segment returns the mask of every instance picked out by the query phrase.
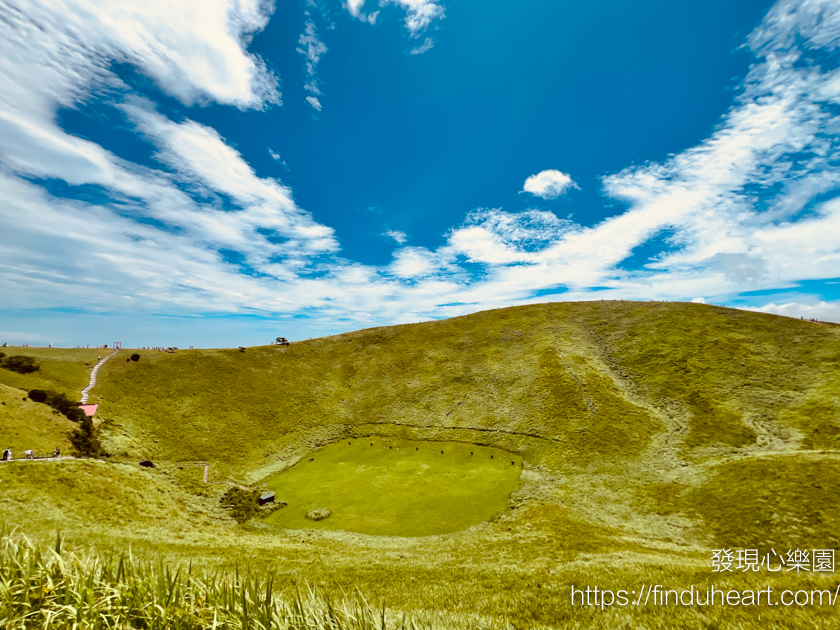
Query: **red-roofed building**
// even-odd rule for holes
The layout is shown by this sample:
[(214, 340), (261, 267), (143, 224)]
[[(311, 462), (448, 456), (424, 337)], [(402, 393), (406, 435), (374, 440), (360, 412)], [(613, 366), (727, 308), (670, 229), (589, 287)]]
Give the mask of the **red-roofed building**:
[(78, 406), (84, 411), (85, 415), (89, 417), (93, 417), (96, 413), (98, 409), (98, 404), (84, 404)]

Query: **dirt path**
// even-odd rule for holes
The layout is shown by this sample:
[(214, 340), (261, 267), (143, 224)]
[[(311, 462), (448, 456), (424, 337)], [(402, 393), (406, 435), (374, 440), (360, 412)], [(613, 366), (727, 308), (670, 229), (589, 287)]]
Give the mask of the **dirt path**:
[(26, 457), (16, 457), (11, 460), (0, 460), (0, 464), (4, 463), (21, 462), (51, 462), (69, 460), (76, 460), (77, 458), (70, 456), (61, 456), (57, 457), (39, 457), (31, 459), (27, 459)]

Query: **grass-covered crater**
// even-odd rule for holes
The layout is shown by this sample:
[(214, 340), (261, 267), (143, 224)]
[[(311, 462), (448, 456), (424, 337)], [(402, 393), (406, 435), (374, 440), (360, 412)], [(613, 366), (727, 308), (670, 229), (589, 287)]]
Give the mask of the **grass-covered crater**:
[[(275, 588), (291, 595), (304, 582), (338, 593), (363, 592), (400, 614), (434, 612), (444, 627), (684, 627), (837, 627), (835, 607), (613, 607), (612, 611), (570, 605), (569, 586), (587, 584), (615, 590), (639, 583), (701, 588), (835, 589), (836, 573), (714, 573), (709, 561), (715, 549), (837, 549), (840, 426), (840, 326), (697, 304), (586, 302), (513, 307), (435, 322), (364, 330), (282, 346), (166, 352), (140, 350), (104, 365), (90, 400), (101, 403), (97, 416), (104, 448), (115, 456), (105, 461), (15, 462), (0, 466), (0, 505), (6, 521), (39, 542), (51, 543), (59, 529), (74, 543), (107, 550), (154, 554), (222, 573), (247, 566), (256, 575), (276, 575)], [(101, 350), (26, 349), (41, 367), (29, 375), (0, 369), (0, 428), (13, 451), (68, 448), (67, 435), (77, 425), (26, 395), (34, 388), (78, 397)], [(466, 500), (407, 488), (430, 473), (428, 486), (454, 492), (461, 480), (452, 449), (476, 450), (477, 443), (506, 454), (493, 473), (511, 474), (509, 490), (484, 492), (485, 515)], [(277, 499), (289, 502), (265, 522), (259, 505), (237, 519), (226, 479), (250, 491), (270, 482)], [(447, 525), (446, 500), (469, 520)], [(330, 516), (317, 522), (304, 517), (312, 508), (329, 508)], [(438, 528), (447, 535), (422, 536), (425, 516)], [(422, 463), (430, 467), (413, 476), (399, 462)], [(424, 498), (429, 502), (411, 515), (405, 505)], [(415, 440), (420, 451), (390, 453)], [(204, 481), (198, 462), (209, 462), (209, 484)], [(394, 535), (343, 535), (336, 530)], [(389, 487), (377, 495), (377, 478)], [(148, 457), (155, 469), (136, 465)]]
[[(456, 532), (490, 519), (502, 510), (519, 482), (522, 458), (497, 448), (461, 443), (412, 441), (376, 438), (347, 439), (324, 447), (285, 471), (264, 480), (270, 490), (289, 505), (271, 514), (264, 522), (277, 527), (327, 529), (388, 536), (423, 536)], [(329, 507), (330, 516), (321, 520), (306, 519), (309, 509)]]

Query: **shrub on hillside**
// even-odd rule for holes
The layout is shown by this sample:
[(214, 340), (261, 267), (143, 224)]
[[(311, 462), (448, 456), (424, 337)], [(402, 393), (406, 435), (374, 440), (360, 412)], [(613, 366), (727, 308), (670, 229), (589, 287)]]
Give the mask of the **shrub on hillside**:
[(260, 494), (258, 490), (243, 490), (236, 487), (232, 487), (220, 498), (220, 504), (231, 510), (231, 515), (237, 522), (242, 523), (256, 516), (260, 512), (259, 499)]
[(39, 370), (40, 366), (35, 362), (34, 358), (26, 356), (18, 355), (0, 359), (0, 367), (23, 374), (32, 373)]
[(221, 497), (220, 502), (222, 506), (231, 510), (231, 515), (237, 522), (242, 523), (252, 518), (259, 516), (265, 516), (286, 505), (286, 502), (281, 501), (270, 503), (264, 506), (260, 506), (259, 501), (261, 491), (257, 489), (251, 490), (246, 490), (236, 487), (232, 487)]
[(79, 408), (79, 402), (72, 400), (62, 393), (49, 392), (46, 402), (47, 404), (73, 422), (80, 422), (86, 417), (84, 411)]
[(94, 426), (91, 417), (84, 416), (79, 427), (70, 434), (69, 440), (74, 449), (74, 455), (78, 457), (100, 457), (109, 455), (103, 450), (98, 436), (98, 432)]
[(80, 422), (86, 417), (84, 411), (79, 408), (79, 402), (70, 399), (64, 394), (36, 389), (28, 391), (29, 398), (35, 402), (47, 404), (73, 422)]
[(39, 403), (45, 403), (49, 396), (48, 392), (41, 390), (37, 389), (33, 389), (28, 392), (28, 397), (33, 401)]
[(130, 360), (134, 362), (136, 362), (140, 360), (140, 355), (136, 353), (135, 353), (131, 355)]

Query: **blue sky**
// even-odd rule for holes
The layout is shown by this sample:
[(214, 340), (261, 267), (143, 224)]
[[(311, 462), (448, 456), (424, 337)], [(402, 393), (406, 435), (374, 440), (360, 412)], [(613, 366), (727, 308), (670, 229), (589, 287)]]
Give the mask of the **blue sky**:
[(544, 301), (606, 299), (702, 301), (788, 315), (840, 321), (840, 164), (837, 147), (840, 105), (840, 6), (826, 1), (593, 2), (447, 3), (440, 0), (278, 0), (149, 0), (145, 2), (12, 0), (0, 7), (0, 296), (0, 341), (71, 346), (123, 340), (127, 345), (231, 346), (264, 343), (281, 334), (294, 339), (374, 326), (449, 317), (491, 308)]

